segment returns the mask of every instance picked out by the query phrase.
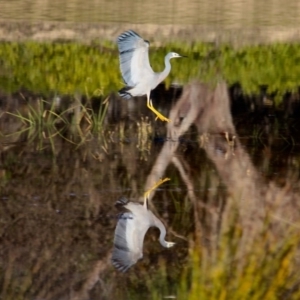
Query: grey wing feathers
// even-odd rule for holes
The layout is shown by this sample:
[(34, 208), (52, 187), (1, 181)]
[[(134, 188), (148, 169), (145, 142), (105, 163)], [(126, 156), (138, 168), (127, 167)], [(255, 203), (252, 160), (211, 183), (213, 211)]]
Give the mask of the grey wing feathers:
[(141, 257), (131, 250), (128, 246), (126, 239), (126, 227), (128, 220), (132, 219), (133, 217), (132, 213), (127, 212), (120, 215), (115, 232), (114, 242), (114, 246), (112, 256), (112, 264), (119, 270), (125, 272)]
[(127, 52), (134, 51), (134, 44), (138, 41), (142, 39), (136, 32), (132, 30), (128, 30), (120, 35), (118, 38), (118, 46), (120, 54), (122, 54)]
[(126, 205), (129, 201), (126, 197), (123, 196), (121, 197), (116, 201), (116, 205), (122, 205), (122, 206)]
[(149, 43), (143, 40), (137, 33), (131, 30), (125, 32), (118, 37), (118, 43), (120, 63), (120, 67), (122, 75), (124, 81), (128, 86), (133, 87), (137, 85), (145, 73), (146, 72), (153, 72), (153, 71), (149, 63), (149, 59), (148, 54)]
[(131, 98), (132, 98), (132, 96), (129, 91), (132, 88), (127, 86), (123, 88), (118, 91), (120, 97), (124, 98), (122, 99), (127, 99), (127, 100)]

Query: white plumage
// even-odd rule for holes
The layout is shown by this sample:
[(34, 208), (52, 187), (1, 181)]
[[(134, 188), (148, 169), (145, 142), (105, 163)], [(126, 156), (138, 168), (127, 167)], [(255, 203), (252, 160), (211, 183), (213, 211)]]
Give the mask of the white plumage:
[(112, 256), (112, 264), (119, 270), (125, 272), (134, 264), (143, 257), (143, 244), (145, 235), (149, 228), (153, 226), (159, 228), (160, 232), (159, 240), (162, 246), (169, 248), (173, 246), (176, 243), (165, 241), (166, 230), (164, 224), (147, 208), (147, 199), (145, 196), (144, 205), (128, 201), (124, 196), (117, 203), (127, 209), (129, 211), (122, 213), (119, 217), (114, 238), (114, 246)]
[(173, 58), (183, 57), (175, 52), (168, 53), (165, 57), (165, 68), (162, 72), (156, 73), (152, 70), (149, 61), (149, 42), (142, 39), (137, 33), (132, 30), (130, 30), (121, 34), (118, 38), (118, 43), (120, 64), (120, 68), (124, 82), (127, 85), (119, 91), (119, 95), (125, 99), (129, 99), (134, 96), (140, 96), (147, 95), (147, 107), (155, 113), (157, 117), (163, 121), (170, 121), (155, 109), (150, 98), (150, 92), (161, 82), (167, 77), (171, 69), (170, 59)]

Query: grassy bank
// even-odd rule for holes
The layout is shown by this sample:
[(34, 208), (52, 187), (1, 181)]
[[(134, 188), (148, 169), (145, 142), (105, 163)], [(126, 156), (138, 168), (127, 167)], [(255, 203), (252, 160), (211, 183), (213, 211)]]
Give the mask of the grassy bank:
[[(12, 93), (24, 89), (34, 93), (51, 94), (71, 94), (78, 93), (90, 95), (97, 94), (106, 95), (117, 90), (123, 86), (122, 79), (119, 71), (117, 46), (112, 43), (106, 42), (90, 46), (74, 43), (39, 43), (35, 42), (13, 43), (6, 42), (0, 44), (0, 89), (8, 93)], [(187, 44), (172, 43), (163, 48), (150, 50), (150, 58), (154, 71), (160, 71), (163, 67), (163, 60), (165, 53), (172, 50), (187, 55), (187, 59), (173, 61), (171, 75), (165, 80), (168, 87), (172, 81), (183, 84), (195, 78), (213, 82), (220, 77), (225, 79), (231, 85), (237, 83), (241, 85), (243, 92), (249, 95), (259, 94), (263, 87), (269, 95), (275, 96), (277, 104), (281, 103), (283, 94), (290, 92), (296, 92), (299, 86), (300, 68), (300, 44), (278, 44), (255, 46), (248, 46), (236, 49), (227, 45), (223, 45), (217, 48), (213, 45), (201, 43)]]

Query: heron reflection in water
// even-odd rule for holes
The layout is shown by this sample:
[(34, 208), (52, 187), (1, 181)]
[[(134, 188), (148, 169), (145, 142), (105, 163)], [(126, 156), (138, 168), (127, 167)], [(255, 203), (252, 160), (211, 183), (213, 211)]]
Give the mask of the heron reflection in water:
[(166, 229), (164, 225), (148, 208), (148, 201), (149, 195), (153, 190), (166, 181), (170, 180), (169, 178), (165, 178), (157, 183), (149, 190), (144, 195), (144, 202), (143, 204), (131, 202), (124, 197), (117, 201), (115, 205), (121, 205), (129, 211), (119, 214), (119, 218), (115, 232), (114, 241), (114, 246), (112, 256), (112, 264), (119, 270), (125, 272), (134, 264), (143, 257), (143, 244), (145, 235), (150, 227), (158, 227), (160, 231), (159, 240), (162, 246), (168, 248), (172, 247), (175, 243), (165, 241)]

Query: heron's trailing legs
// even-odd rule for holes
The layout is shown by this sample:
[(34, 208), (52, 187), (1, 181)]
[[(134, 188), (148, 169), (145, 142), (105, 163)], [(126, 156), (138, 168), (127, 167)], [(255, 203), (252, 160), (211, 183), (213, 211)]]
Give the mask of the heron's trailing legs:
[(144, 193), (144, 206), (148, 205), (147, 204), (147, 200), (151, 192), (157, 188), (159, 186), (165, 182), (170, 180), (170, 178), (163, 178), (165, 179), (160, 179), (159, 181), (155, 183), (156, 184)]
[(153, 107), (152, 100), (151, 100), (149, 95), (147, 95), (147, 107), (156, 115), (156, 119), (158, 118), (162, 121), (164, 121), (169, 122), (170, 120), (164, 116)]

